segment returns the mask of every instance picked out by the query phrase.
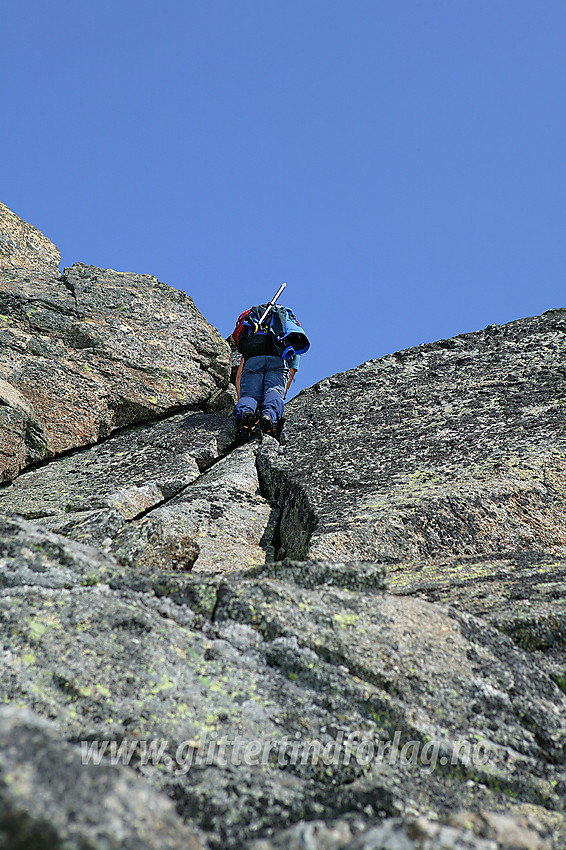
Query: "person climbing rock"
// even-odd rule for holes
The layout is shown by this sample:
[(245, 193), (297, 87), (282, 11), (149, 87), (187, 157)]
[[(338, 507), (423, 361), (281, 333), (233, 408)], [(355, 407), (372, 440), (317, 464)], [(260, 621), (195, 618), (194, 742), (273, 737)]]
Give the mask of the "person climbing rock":
[[(258, 409), (261, 404), (260, 428), (262, 432), (276, 438), (280, 438), (280, 431), (283, 415), (285, 398), (299, 366), (300, 355), (295, 355), (288, 365), (276, 351), (273, 345), (269, 346), (269, 340), (252, 338), (251, 344), (246, 347), (246, 352), (242, 357), (236, 378), (236, 386), (238, 394), (238, 401), (235, 407), (235, 415), (239, 441), (247, 441), (257, 424)], [(271, 353), (267, 353), (268, 348), (272, 349)]]
[(242, 356), (235, 381), (239, 398), (234, 409), (237, 442), (242, 443), (250, 439), (256, 429), (258, 422), (262, 433), (280, 440), (285, 399), (299, 366), (300, 356), (308, 350), (310, 343), (292, 310), (275, 304), (283, 289), (284, 283), (270, 303), (253, 307), (240, 315), (232, 336), (237, 348)]

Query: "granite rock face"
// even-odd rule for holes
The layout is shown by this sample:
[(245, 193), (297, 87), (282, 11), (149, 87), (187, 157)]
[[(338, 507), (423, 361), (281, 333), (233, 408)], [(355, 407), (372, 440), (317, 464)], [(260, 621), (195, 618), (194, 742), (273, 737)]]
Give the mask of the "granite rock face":
[(164, 569), (192, 569), (220, 573), (252, 568), (274, 555), (274, 543), (280, 512), (263, 498), (259, 487), (255, 457), (256, 445), (241, 447), (224, 456), (233, 445), (234, 421), (218, 414), (190, 413), (168, 418), (153, 425), (134, 427), (91, 448), (76, 452), (23, 474), (8, 488), (0, 491), (0, 511), (12, 512), (29, 519), (37, 519), (49, 529), (112, 553), (123, 563), (135, 568), (149, 562)]
[(60, 252), (43, 233), (14, 214), (7, 206), (0, 202), (0, 271), (16, 268), (37, 269), (37, 268), (50, 269), (54, 275), (58, 277), (58, 267), (60, 260)]
[[(189, 296), (162, 283), (152, 276), (117, 272), (76, 264), (61, 276), (49, 260), (50, 254), (37, 253), (37, 263), (27, 265), (15, 249), (7, 266), (0, 273), (0, 481), (12, 478), (28, 463), (98, 441), (124, 425), (150, 420), (186, 408), (219, 404), (219, 397), (228, 384), (230, 369), (230, 349), (218, 332), (202, 317)], [(21, 230), (26, 223), (15, 221)]]
[(42, 427), (29, 403), (19, 391), (5, 380), (0, 377), (0, 482), (13, 478), (22, 468), (31, 463), (39, 461), (49, 454), (47, 439)]
[[(147, 514), (144, 518), (131, 523), (114, 538), (111, 548), (119, 560), (132, 566), (147, 560), (165, 567), (192, 568), (197, 572), (222, 573), (248, 569), (264, 563), (267, 557), (273, 557), (274, 548), (273, 544), (280, 513), (277, 507), (271, 507), (261, 494), (258, 483), (254, 446), (236, 448), (228, 457), (222, 459), (195, 482), (166, 503)], [(175, 565), (166, 560), (165, 552), (175, 552), (178, 545), (184, 550), (185, 544), (192, 544), (194, 557), (185, 558), (181, 555)]]
[(407, 350), (326, 379), (298, 396), (287, 408), (285, 440), (234, 445), (230, 347), (182, 294), (149, 277), (77, 265), (59, 276), (56, 248), (0, 208), (3, 261), (0, 276), (0, 539), (0, 765), (0, 847), (42, 848), (184, 847), (207, 850), (429, 850), (562, 849), (566, 844), (566, 591), (566, 513), (564, 411), (566, 310)]
[[(123, 274), (75, 265), (61, 280), (15, 270), (0, 275), (0, 369), (4, 380), (24, 398), (29, 411), (24, 424), (38, 434), (27, 453), (30, 461), (37, 459), (37, 439), (44, 441), (43, 457), (98, 441), (120, 426), (153, 419), (185, 408), (203, 405), (229, 382), (229, 349), (221, 336), (199, 314), (189, 296), (160, 283), (150, 276)], [(10, 457), (6, 460), (4, 477), (10, 478), (19, 462), (17, 453), (10, 466)], [(20, 457), (30, 443), (22, 426)]]
[(277, 452), (263, 451), (259, 460), (265, 491), (282, 506), (281, 539), (289, 557), (353, 558), (395, 562), (411, 559), (529, 549), (566, 553), (566, 413), (563, 396), (566, 389), (566, 310), (553, 310), (540, 317), (522, 320), (404, 351), (365, 364), (349, 372), (333, 376), (302, 392), (288, 407), (286, 428), (287, 444)]
[[(0, 624), (2, 643), (0, 693), (4, 701), (21, 705), (53, 721), (60, 735), (88, 755), (93, 772), (99, 754), (104, 767), (121, 746), (118, 762), (134, 768), (157, 790), (175, 799), (178, 812), (202, 833), (210, 848), (239, 848), (258, 835), (305, 820), (345, 818), (351, 830), (363, 832), (385, 817), (403, 817), (425, 809), (447, 818), (452, 810), (505, 810), (511, 818), (532, 817), (548, 832), (555, 827), (565, 785), (566, 699), (557, 686), (510, 640), (472, 616), (444, 609), (422, 600), (383, 595), (383, 570), (367, 563), (284, 563), (224, 577), (176, 573), (141, 564), (138, 570), (127, 569), (112, 558), (15, 516), (0, 519)], [(41, 746), (24, 755), (25, 772), (35, 771), (37, 760), (48, 757)], [(351, 590), (355, 571), (366, 577), (363, 589)], [(82, 751), (74, 747), (75, 771)], [(152, 758), (143, 758), (154, 741)]]
[(400, 595), (418, 596), (423, 599), (469, 612), (494, 626), (511, 637), (518, 646), (526, 650), (562, 689), (566, 691), (566, 560), (539, 552), (525, 551), (502, 555), (484, 556), (480, 558), (456, 557), (398, 564), (389, 568), (387, 582), (389, 590)]

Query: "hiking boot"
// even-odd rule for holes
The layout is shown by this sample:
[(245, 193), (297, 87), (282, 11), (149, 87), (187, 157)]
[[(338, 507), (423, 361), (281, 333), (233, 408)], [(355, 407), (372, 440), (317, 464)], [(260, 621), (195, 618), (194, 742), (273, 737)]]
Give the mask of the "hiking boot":
[(273, 422), (268, 414), (263, 414), (261, 418), (260, 425), (262, 433), (270, 436), (276, 439), (278, 438), (278, 433), (277, 424)]
[(239, 445), (247, 442), (251, 439), (256, 422), (255, 412), (247, 411), (237, 424), (236, 433), (236, 441)]

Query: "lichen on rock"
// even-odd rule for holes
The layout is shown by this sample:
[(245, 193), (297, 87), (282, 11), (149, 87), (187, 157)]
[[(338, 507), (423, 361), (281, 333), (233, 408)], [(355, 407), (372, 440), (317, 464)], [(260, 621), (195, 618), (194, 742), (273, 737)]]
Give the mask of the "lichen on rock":
[(268, 495), (282, 502), (281, 538), (289, 557), (350, 558), (392, 562), (449, 555), (469, 555), (525, 548), (566, 554), (566, 414), (563, 403), (566, 380), (566, 310), (554, 310), (546, 314), (396, 353), (337, 375), (300, 393), (288, 406), (285, 451), (261, 450), (260, 467)]

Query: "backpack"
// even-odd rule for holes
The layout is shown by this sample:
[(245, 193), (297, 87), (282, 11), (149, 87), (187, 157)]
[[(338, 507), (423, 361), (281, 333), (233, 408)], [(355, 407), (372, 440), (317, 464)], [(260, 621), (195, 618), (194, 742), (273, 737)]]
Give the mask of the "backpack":
[[(275, 304), (271, 309), (263, 325), (264, 332), (267, 324), (273, 342), (278, 354), (288, 361), (296, 354), (305, 354), (310, 347), (310, 342), (292, 310)], [(255, 333), (258, 329), (257, 323), (267, 308), (268, 304), (263, 304), (244, 311), (239, 317), (232, 335), (238, 351), (249, 335)]]
[(237, 348), (239, 351), (241, 342), (247, 337), (248, 333), (253, 326), (252, 321), (248, 318), (252, 311), (249, 309), (241, 313), (236, 323), (236, 327), (232, 333), (232, 337)]

